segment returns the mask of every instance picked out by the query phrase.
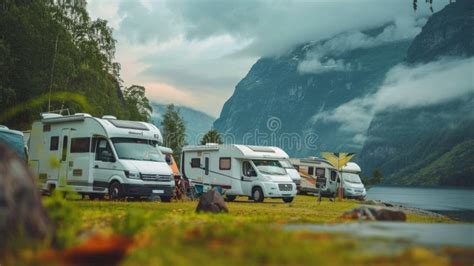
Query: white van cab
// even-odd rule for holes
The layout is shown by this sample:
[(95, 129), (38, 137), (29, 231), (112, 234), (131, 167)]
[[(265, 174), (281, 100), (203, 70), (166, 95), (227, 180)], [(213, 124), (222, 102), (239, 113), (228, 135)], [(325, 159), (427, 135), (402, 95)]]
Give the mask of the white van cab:
[(203, 192), (215, 187), (223, 190), (228, 201), (232, 201), (238, 196), (247, 196), (257, 202), (263, 202), (265, 197), (270, 198), (282, 198), (284, 202), (292, 202), (296, 194), (296, 185), (291, 178), (280, 161), (288, 159), (288, 155), (278, 147), (257, 146), (226, 144), (221, 145), (215, 144), (205, 144), (207, 145), (189, 146), (185, 146), (182, 152), (181, 165), (182, 175), (189, 180), (191, 186), (199, 192)]
[(30, 135), (29, 146), (29, 165), (33, 172), (37, 174), (43, 190), (48, 191), (67, 188), (92, 198), (101, 198), (108, 193), (111, 199), (119, 199), (127, 197), (147, 197), (158, 196), (164, 201), (169, 201), (174, 193), (174, 180), (171, 169), (165, 161), (164, 157), (157, 147), (162, 140), (161, 133), (157, 127), (149, 123), (133, 121), (118, 120), (112, 116), (106, 116), (98, 118), (83, 113), (65, 116), (57, 114), (47, 113), (42, 115), (42, 119), (33, 123)]
[(340, 171), (342, 179), (344, 191), (344, 196), (348, 198), (356, 198), (363, 199), (367, 195), (366, 190), (360, 178), (361, 168), (356, 163), (352, 162), (348, 162)]

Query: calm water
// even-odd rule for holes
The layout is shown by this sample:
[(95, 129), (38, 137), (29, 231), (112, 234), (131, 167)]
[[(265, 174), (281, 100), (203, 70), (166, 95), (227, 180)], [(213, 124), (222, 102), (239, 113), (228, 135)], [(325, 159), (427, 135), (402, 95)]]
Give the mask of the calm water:
[(315, 231), (338, 232), (349, 234), (354, 236), (361, 237), (392, 239), (406, 240), (415, 243), (431, 246), (449, 246), (474, 247), (474, 225), (470, 224), (455, 224), (433, 223), (415, 223), (393, 222), (361, 222), (357, 223), (347, 223), (331, 225), (290, 225), (286, 226), (286, 230), (304, 230)]
[(442, 188), (424, 188), (402, 187), (393, 187), (375, 186), (377, 187), (372, 187), (368, 190), (367, 199), (380, 200), (386, 202), (396, 203), (441, 213), (456, 219), (466, 221), (474, 221), (474, 189)]

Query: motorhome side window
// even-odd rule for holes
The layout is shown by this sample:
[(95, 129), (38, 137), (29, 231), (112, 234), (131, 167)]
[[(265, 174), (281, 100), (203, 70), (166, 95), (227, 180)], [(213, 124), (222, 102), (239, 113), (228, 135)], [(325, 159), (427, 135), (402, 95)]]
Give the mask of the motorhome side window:
[(227, 157), (223, 157), (219, 159), (219, 169), (222, 170), (230, 170), (231, 168), (231, 158)]
[(325, 177), (325, 168), (316, 168), (316, 176), (319, 177)]
[(96, 160), (108, 161), (113, 156), (112, 153), (110, 146), (107, 140), (105, 139), (98, 139), (97, 142), (96, 156)]
[(310, 175), (314, 175), (314, 168), (312, 167), (308, 167), (308, 174)]
[(70, 152), (73, 153), (88, 153), (90, 148), (90, 138), (71, 138), (71, 145)]
[(191, 167), (194, 168), (200, 168), (201, 164), (200, 162), (200, 158), (192, 158), (191, 161)]
[(242, 166), (243, 174), (246, 176), (256, 176), (256, 172), (255, 171), (250, 163), (251, 162), (246, 161), (244, 162), (243, 162)]
[(336, 171), (331, 171), (331, 181), (336, 181), (337, 175)]
[(66, 160), (67, 154), (68, 138), (69, 137), (65, 136), (63, 138), (62, 154), (62, 159), (60, 160), (64, 161)]
[(53, 151), (57, 151), (59, 147), (59, 136), (53, 136), (52, 138), (51, 136), (50, 143), (50, 150)]

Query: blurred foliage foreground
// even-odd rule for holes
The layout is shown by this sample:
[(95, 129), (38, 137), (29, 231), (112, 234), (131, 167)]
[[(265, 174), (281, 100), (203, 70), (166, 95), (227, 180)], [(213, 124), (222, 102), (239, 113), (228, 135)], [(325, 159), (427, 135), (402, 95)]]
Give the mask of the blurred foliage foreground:
[[(62, 194), (57, 193), (51, 197), (42, 198), (57, 229), (56, 250), (47, 245), (41, 246), (16, 245), (19, 250), (12, 250), (6, 259), (5, 264), (64, 265), (112, 265), (116, 264), (129, 265), (314, 265), (457, 265), (466, 263), (465, 257), (472, 255), (472, 250), (449, 248), (431, 250), (399, 240), (369, 239), (358, 239), (345, 235), (333, 233), (283, 230), (285, 224), (317, 223), (315, 224), (346, 222), (339, 219), (342, 212), (352, 209), (359, 204), (355, 201), (331, 202), (324, 200), (319, 205), (314, 197), (298, 196), (292, 204), (284, 204), (277, 200), (268, 200), (264, 203), (259, 204), (247, 202), (245, 198), (239, 198), (237, 202), (227, 203), (230, 213), (226, 214), (212, 214), (194, 213), (197, 202), (185, 201), (168, 203), (152, 202), (128, 202), (88, 201), (75, 197), (64, 199)], [(420, 217), (408, 215), (408, 222), (439, 222), (434, 218)]]

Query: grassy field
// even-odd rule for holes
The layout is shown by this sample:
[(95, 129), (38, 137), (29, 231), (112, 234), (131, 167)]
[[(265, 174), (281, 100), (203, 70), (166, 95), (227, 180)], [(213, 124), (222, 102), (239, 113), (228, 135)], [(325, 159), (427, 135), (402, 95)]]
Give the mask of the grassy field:
[[(236, 202), (228, 203), (229, 214), (195, 214), (197, 202), (185, 201), (167, 203), (153, 202), (121, 202), (74, 200), (63, 201), (51, 210), (51, 203), (45, 198), (46, 204), (55, 217), (68, 217), (59, 223), (59, 232), (66, 248), (79, 245), (92, 236), (99, 235), (110, 239), (114, 236), (124, 236), (132, 242), (121, 264), (128, 265), (303, 265), (397, 265), (403, 261), (405, 265), (448, 265), (447, 252), (437, 252), (398, 241), (389, 241), (382, 239), (355, 239), (345, 235), (320, 232), (296, 231), (284, 231), (284, 225), (289, 224), (314, 223), (318, 224), (347, 222), (339, 218), (342, 213), (357, 206), (359, 202), (348, 200), (332, 202), (325, 199), (318, 205), (315, 197), (305, 196), (298, 196), (292, 204), (283, 204), (281, 200), (267, 200), (263, 203), (254, 203), (240, 197)], [(408, 222), (441, 222), (436, 219), (417, 216), (408, 216)], [(58, 254), (47, 260), (42, 260), (44, 264), (58, 263)], [(33, 256), (33, 261), (37, 261), (37, 257)], [(108, 264), (106, 260), (100, 264)], [(67, 204), (66, 208), (60, 204)]]

